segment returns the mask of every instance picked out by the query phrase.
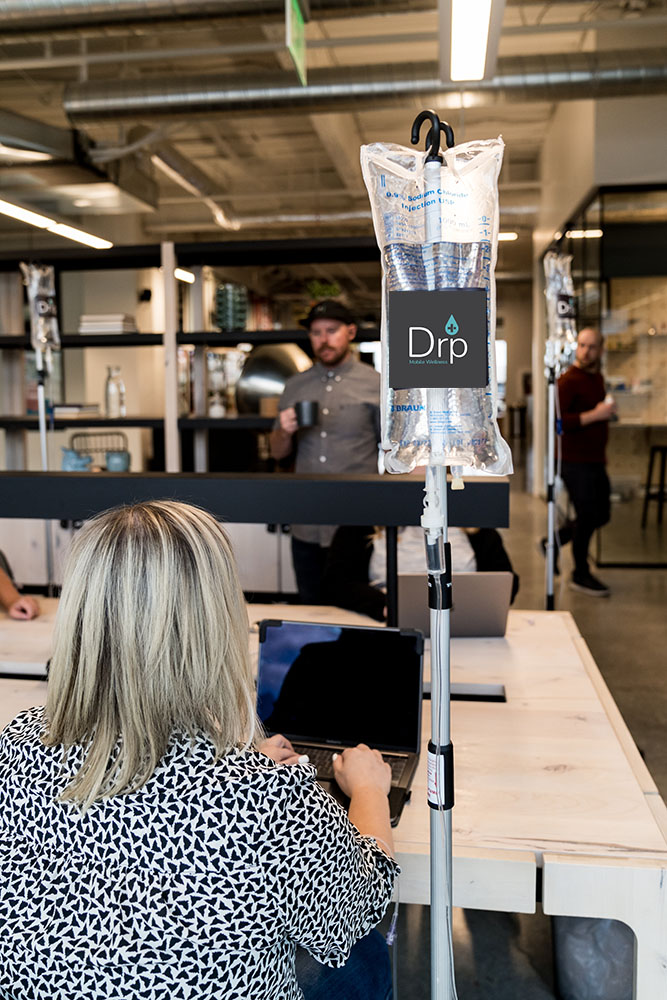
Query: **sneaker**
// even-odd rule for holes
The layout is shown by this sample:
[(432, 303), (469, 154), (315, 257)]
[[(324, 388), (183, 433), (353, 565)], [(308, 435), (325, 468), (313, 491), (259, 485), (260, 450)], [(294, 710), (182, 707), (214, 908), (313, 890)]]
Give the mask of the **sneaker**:
[[(542, 556), (546, 559), (547, 555), (547, 538), (543, 537), (538, 542), (538, 550)], [(556, 546), (556, 553), (554, 563), (554, 575), (560, 575), (558, 552), (558, 547)]]
[(588, 594), (589, 596), (600, 597), (606, 597), (610, 596), (610, 591), (608, 587), (589, 572), (581, 575), (573, 573), (569, 585), (570, 589), (576, 591)]

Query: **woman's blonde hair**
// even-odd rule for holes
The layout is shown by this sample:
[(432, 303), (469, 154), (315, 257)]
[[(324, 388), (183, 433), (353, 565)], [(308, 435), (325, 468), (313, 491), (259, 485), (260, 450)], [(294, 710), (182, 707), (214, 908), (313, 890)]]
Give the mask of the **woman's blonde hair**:
[(247, 613), (229, 540), (213, 516), (198, 508), (166, 499), (108, 510), (86, 524), (76, 536), (68, 559), (56, 622), (55, 641), (49, 676), (46, 746), (84, 747), (84, 762), (62, 796), (87, 806), (96, 800), (137, 789), (151, 777), (175, 730), (191, 736), (206, 733), (219, 755), (242, 743), (249, 745), (256, 731), (252, 678), (249, 666)]

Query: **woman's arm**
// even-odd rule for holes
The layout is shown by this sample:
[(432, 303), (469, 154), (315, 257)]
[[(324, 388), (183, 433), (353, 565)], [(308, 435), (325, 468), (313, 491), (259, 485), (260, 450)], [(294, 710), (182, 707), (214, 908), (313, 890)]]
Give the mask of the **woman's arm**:
[(12, 618), (29, 620), (39, 615), (39, 605), (30, 595), (21, 595), (15, 587), (9, 577), (4, 570), (0, 569), (0, 604), (5, 607)]
[(363, 743), (355, 747), (346, 749), (343, 753), (334, 757), (333, 767), (337, 783), (350, 799), (348, 817), (361, 834), (375, 838), (389, 856), (394, 857), (393, 837), (390, 822), (390, 814), (388, 797), (391, 787), (391, 768), (383, 759), (379, 751), (371, 749)]

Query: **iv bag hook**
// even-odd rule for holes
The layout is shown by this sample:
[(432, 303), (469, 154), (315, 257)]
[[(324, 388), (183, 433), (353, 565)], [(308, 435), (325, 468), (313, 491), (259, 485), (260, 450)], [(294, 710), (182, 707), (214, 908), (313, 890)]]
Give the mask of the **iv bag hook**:
[(436, 161), (443, 163), (443, 158), (440, 152), (441, 135), (443, 131), (447, 148), (453, 147), (455, 142), (453, 129), (448, 123), (440, 120), (436, 112), (432, 110), (423, 110), (414, 120), (411, 133), (411, 141), (414, 146), (419, 142), (421, 127), (424, 121), (429, 120), (431, 125), (426, 136), (425, 145), (427, 153), (426, 162)]

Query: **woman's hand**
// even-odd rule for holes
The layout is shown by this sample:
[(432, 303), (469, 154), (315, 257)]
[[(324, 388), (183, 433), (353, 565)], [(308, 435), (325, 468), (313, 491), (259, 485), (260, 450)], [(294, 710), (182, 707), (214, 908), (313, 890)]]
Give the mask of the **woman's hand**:
[(381, 791), (386, 797), (389, 793), (391, 788), (391, 768), (383, 759), (379, 751), (370, 749), (366, 744), (360, 744), (356, 747), (349, 748), (334, 757), (333, 768), (336, 780), (341, 789), (350, 799), (363, 790)]
[(39, 605), (35, 599), (28, 595), (21, 595), (18, 600), (11, 604), (8, 609), (9, 616), (14, 619), (29, 620), (37, 617), (40, 613), (40, 609)]
[(294, 749), (289, 740), (280, 734), (277, 734), (260, 742), (257, 748), (261, 753), (278, 763), (290, 764), (303, 763), (307, 763), (309, 758), (305, 755), (299, 755)]

